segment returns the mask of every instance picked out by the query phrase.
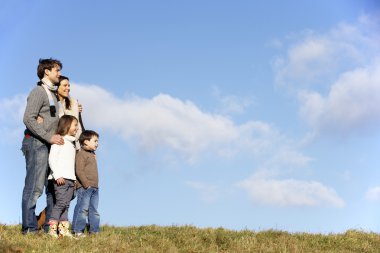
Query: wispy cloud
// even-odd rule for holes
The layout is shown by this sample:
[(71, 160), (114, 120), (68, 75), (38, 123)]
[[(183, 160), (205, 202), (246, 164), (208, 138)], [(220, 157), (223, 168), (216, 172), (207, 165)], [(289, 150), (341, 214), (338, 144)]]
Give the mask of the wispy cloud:
[(19, 142), (23, 135), (24, 126), (23, 121), (23, 114), (25, 109), (26, 103), (26, 95), (16, 95), (11, 98), (5, 98), (0, 100), (0, 112), (1, 110), (0, 119), (0, 133), (2, 137), (0, 142), (15, 142), (15, 141)]
[[(135, 96), (116, 96), (104, 89), (96, 85), (87, 85), (72, 83), (72, 93), (84, 107), (83, 117), (87, 128), (111, 132), (121, 137), (132, 146), (146, 154), (160, 153), (162, 157), (181, 159), (190, 162), (196, 161), (200, 155), (206, 152), (211, 155), (232, 159), (237, 156), (247, 155), (253, 159), (269, 161), (278, 165), (303, 166), (312, 160), (297, 150), (296, 145), (272, 125), (258, 120), (252, 120), (238, 125), (229, 117), (222, 114), (212, 113), (203, 111), (190, 101), (183, 101), (166, 94), (159, 94), (152, 98), (146, 98)], [(0, 101), (0, 108), (3, 113), (0, 117), (2, 125), (1, 130), (8, 134), (13, 130), (18, 137), (23, 127), (22, 118), (26, 103), (26, 95), (17, 95), (12, 98), (5, 98)], [(175, 155), (165, 156), (166, 151)]]
[(27, 99), (26, 95), (20, 94), (10, 98), (4, 98), (0, 100), (0, 109), (2, 113), (0, 115), (0, 122), (5, 123), (7, 122), (12, 123), (22, 122), (22, 120), (26, 104)]
[(313, 91), (303, 91), (299, 93), (299, 97), (301, 104), (300, 112), (303, 118), (315, 129), (319, 131), (349, 132), (358, 129), (364, 129), (380, 124), (380, 109), (377, 102), (380, 101), (380, 60), (369, 67), (357, 69), (342, 74), (332, 86), (328, 94), (324, 96), (317, 92)]
[(272, 125), (259, 121), (248, 121), (242, 124), (237, 124), (230, 118), (222, 115), (203, 111), (190, 101), (183, 101), (166, 94), (160, 94), (150, 99), (136, 96), (122, 97), (117, 97), (102, 88), (94, 85), (72, 84), (73, 90), (85, 107), (84, 115), (86, 122), (94, 127), (112, 131), (127, 140), (135, 143), (141, 149), (151, 151), (159, 149), (168, 148), (180, 154), (189, 161), (193, 160), (204, 151), (227, 157), (232, 157), (243, 152), (256, 156), (271, 153), (278, 148), (286, 145), (286, 139)]
[(246, 97), (241, 97), (234, 95), (222, 95), (220, 90), (216, 87), (213, 88), (213, 93), (214, 97), (216, 97), (220, 105), (219, 108), (220, 113), (229, 115), (232, 114), (243, 114), (247, 108), (253, 104), (254, 102), (252, 98)]
[(328, 187), (317, 181), (307, 181), (292, 179), (280, 179), (276, 178), (277, 174), (270, 171), (258, 171), (251, 177), (238, 183), (238, 186), (246, 190), (248, 194), (254, 203), (264, 205), (285, 206), (329, 206), (341, 208), (345, 206), (344, 201), (337, 194), (333, 188)]
[(366, 197), (367, 199), (372, 201), (376, 201), (380, 200), (380, 186), (376, 186), (378, 187), (373, 187), (368, 189), (366, 193)]
[(334, 27), (327, 33), (319, 33), (312, 31), (307, 31), (297, 37), (288, 44), (286, 53), (276, 59), (275, 64), (276, 81), (284, 87), (290, 88), (300, 102), (300, 115), (313, 129), (317, 133), (342, 132), (348, 134), (358, 130), (366, 130), (380, 123), (380, 110), (375, 101), (380, 101), (380, 46), (378, 42), (380, 38), (380, 19), (375, 15), (362, 15), (355, 24), (341, 23)]

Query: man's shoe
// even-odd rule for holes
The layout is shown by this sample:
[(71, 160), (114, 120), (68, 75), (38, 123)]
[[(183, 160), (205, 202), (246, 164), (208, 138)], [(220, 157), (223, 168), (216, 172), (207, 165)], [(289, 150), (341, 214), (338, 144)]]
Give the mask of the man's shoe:
[(33, 230), (30, 228), (27, 229), (22, 231), (22, 234), (25, 235), (36, 235), (38, 232), (38, 230)]

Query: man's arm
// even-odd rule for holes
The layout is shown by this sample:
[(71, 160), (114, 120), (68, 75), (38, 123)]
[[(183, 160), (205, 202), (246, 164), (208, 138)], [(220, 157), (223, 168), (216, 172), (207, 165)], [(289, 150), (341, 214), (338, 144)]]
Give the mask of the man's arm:
[(57, 144), (62, 145), (64, 142), (62, 137), (58, 135), (53, 135), (49, 133), (43, 128), (43, 124), (41, 124), (37, 121), (41, 108), (43, 107), (45, 95), (46, 95), (44, 90), (36, 88), (34, 88), (29, 95), (27, 99), (27, 103), (23, 119), (25, 125), (34, 135), (38, 136), (51, 144)]
[[(64, 144), (64, 140), (63, 139), (60, 135), (56, 134), (57, 135), (53, 135), (52, 138), (51, 138), (49, 143), (51, 144), (55, 144), (62, 145)], [(37, 121), (38, 124), (43, 124), (44, 119), (40, 116), (38, 116), (36, 121)]]
[(37, 118), (44, 103), (44, 97), (43, 90), (36, 88), (34, 88), (29, 95), (27, 99), (27, 103), (23, 119), (23, 121), (27, 128), (35, 135), (36, 135), (49, 142), (52, 136), (47, 132), (43, 129), (43, 124), (38, 124), (37, 119)]

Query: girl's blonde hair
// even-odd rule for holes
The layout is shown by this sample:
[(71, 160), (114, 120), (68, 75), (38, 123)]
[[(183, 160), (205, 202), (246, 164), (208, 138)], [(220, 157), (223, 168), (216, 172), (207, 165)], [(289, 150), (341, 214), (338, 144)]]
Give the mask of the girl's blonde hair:
[(75, 120), (77, 121), (76, 117), (75, 117), (71, 115), (64, 115), (59, 119), (57, 131), (56, 133), (62, 136), (64, 136), (68, 134), (70, 128), (73, 121)]

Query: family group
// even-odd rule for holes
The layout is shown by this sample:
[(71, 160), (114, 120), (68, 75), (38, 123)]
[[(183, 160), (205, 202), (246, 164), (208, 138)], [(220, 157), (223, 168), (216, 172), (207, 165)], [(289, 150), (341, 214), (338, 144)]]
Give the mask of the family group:
[[(62, 63), (58, 60), (51, 58), (47, 59), (40, 59), (37, 69), (37, 73), (39, 80), (28, 96), (23, 121), (26, 127), (22, 144), (22, 150), (26, 163), (26, 174), (22, 197), (22, 234), (34, 234), (39, 232), (38, 220), (35, 213), (37, 201), (45, 189), (47, 205), (45, 211), (46, 217), (42, 225), (44, 232), (55, 238), (64, 237), (84, 237), (86, 229), (90, 234), (99, 233), (100, 216), (98, 212), (99, 192), (99, 181), (97, 164), (95, 152), (98, 147), (99, 134), (91, 130), (85, 130), (81, 118), (82, 107), (77, 100), (70, 97), (70, 85), (69, 78), (61, 75)], [(70, 202), (76, 197), (77, 201), (74, 209), (71, 230), (68, 216)]]

